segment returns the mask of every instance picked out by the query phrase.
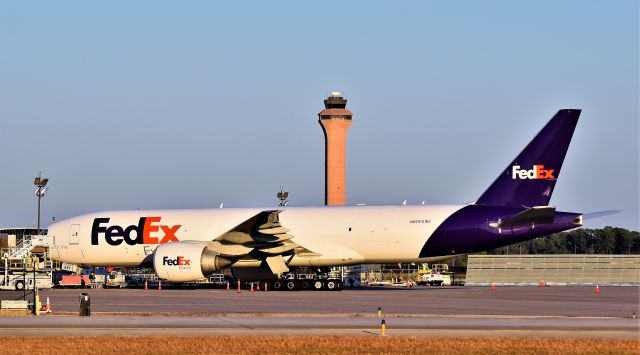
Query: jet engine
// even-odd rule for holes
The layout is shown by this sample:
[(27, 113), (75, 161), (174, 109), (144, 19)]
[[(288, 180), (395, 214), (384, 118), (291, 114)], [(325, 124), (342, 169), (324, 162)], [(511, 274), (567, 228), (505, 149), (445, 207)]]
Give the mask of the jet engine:
[(203, 279), (214, 272), (230, 264), (230, 261), (221, 257), (216, 253), (208, 249), (206, 244), (202, 243), (185, 241), (181, 242), (173, 242), (159, 245), (154, 252), (153, 263), (155, 271), (159, 278), (170, 281), (181, 282), (186, 282), (199, 280)]

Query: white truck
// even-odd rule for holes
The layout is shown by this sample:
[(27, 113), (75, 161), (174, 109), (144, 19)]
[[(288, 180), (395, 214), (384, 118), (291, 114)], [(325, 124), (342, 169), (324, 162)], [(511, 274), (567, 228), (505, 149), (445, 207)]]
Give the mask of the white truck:
[[(33, 273), (5, 273), (0, 279), (0, 290), (14, 290), (21, 291), (27, 289), (34, 289), (34, 277)], [(35, 284), (38, 289), (52, 288), (53, 286), (50, 275), (38, 272), (35, 276)]]
[(419, 276), (415, 283), (418, 285), (443, 286), (443, 285), (448, 286), (452, 284), (452, 278), (451, 273), (448, 272), (448, 264), (433, 264), (430, 269), (428, 264), (424, 263), (418, 271)]
[(114, 271), (106, 275), (104, 282), (104, 288), (124, 288), (127, 286), (126, 277), (123, 273)]
[(450, 274), (431, 273), (425, 274), (420, 275), (420, 279), (415, 282), (419, 285), (442, 286), (444, 285), (447, 286), (451, 285), (451, 278)]

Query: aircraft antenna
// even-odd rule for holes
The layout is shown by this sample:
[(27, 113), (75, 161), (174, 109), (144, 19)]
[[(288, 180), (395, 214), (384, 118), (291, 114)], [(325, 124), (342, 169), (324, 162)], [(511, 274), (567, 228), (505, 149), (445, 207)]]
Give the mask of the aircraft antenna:
[(278, 204), (278, 206), (287, 206), (288, 202), (289, 202), (288, 199), (289, 192), (283, 190), (283, 188), (281, 185), (280, 190), (277, 194)]

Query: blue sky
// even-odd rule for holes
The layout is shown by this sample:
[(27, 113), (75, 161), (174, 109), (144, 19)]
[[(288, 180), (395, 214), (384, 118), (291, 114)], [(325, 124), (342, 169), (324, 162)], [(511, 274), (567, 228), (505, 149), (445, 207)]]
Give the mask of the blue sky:
[(323, 135), (316, 116), (328, 91), (341, 90), (355, 116), (348, 138), (348, 203), (388, 204), (413, 203), (463, 203), (475, 200), (559, 108), (584, 109), (552, 200), (559, 210), (586, 212), (620, 208), (624, 213), (594, 221), (587, 226), (616, 225), (638, 230), (639, 10), (637, 1), (439, 2), (212, 2), (207, 1), (47, 2), (3, 2), (0, 6), (0, 141), (2, 176), (0, 187), (0, 226), (34, 225), (36, 205), (31, 179), (40, 170), (51, 179), (50, 190), (43, 203), (43, 221), (108, 209), (217, 207), (222, 201), (228, 207), (268, 206), (275, 203), (275, 194), (281, 185), (291, 192), (291, 205), (321, 205), (323, 201)]

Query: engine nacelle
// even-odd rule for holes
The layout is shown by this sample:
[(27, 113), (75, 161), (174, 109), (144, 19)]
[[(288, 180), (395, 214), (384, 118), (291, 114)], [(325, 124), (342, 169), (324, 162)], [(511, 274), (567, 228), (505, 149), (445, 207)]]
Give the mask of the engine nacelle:
[(186, 282), (200, 280), (231, 263), (229, 260), (221, 257), (214, 252), (206, 248), (204, 244), (184, 241), (162, 244), (157, 247), (154, 254), (153, 263), (155, 271), (159, 278), (170, 281), (181, 282)]

